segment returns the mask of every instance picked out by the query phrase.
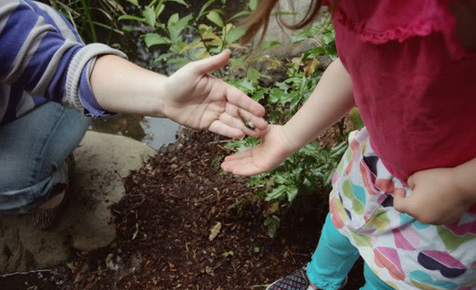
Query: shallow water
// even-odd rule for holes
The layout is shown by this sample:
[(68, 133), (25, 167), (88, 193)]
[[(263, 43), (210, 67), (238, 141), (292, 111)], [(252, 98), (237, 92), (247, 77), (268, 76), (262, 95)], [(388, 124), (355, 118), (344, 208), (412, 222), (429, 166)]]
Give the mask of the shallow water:
[(0, 275), (0, 289), (9, 290), (52, 290), (63, 289), (63, 281), (61, 277), (53, 271), (45, 270), (38, 270), (40, 271), (23, 272)]
[(162, 146), (176, 142), (176, 134), (180, 126), (180, 125), (168, 119), (145, 117), (137, 115), (119, 115), (110, 119), (102, 120), (93, 120), (91, 127), (91, 130), (104, 133), (126, 136), (139, 141), (158, 151)]

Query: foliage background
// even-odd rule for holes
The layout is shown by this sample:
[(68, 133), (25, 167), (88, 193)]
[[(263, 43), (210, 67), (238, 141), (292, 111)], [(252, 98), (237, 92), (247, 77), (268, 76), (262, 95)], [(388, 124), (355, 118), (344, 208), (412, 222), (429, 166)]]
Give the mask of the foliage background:
[[(202, 59), (218, 53), (225, 49), (231, 49), (232, 55), (229, 66), (217, 72), (217, 76), (237, 87), (266, 107), (268, 121), (272, 124), (283, 124), (289, 120), (309, 97), (317, 84), (325, 68), (322, 61), (337, 58), (334, 37), (334, 32), (329, 14), (325, 13), (315, 23), (304, 29), (295, 32), (292, 38), (293, 43), (309, 41), (315, 44), (300, 55), (284, 59), (276, 59), (269, 52), (281, 44), (274, 41), (265, 41), (258, 48), (240, 45), (240, 39), (246, 31), (238, 24), (256, 8), (257, 0), (242, 1), (222, 0), (193, 1), (189, 0), (153, 0), (149, 1), (129, 0), (49, 0), (48, 3), (65, 14), (78, 30), (86, 42), (102, 41), (117, 46), (129, 53), (131, 43), (143, 42), (156, 63), (163, 69), (162, 73), (170, 74), (191, 61)], [(350, 117), (341, 121), (332, 129), (337, 133), (331, 146), (323, 144), (316, 139), (289, 158), (281, 166), (270, 172), (251, 177), (248, 186), (260, 189), (256, 198), (271, 201), (266, 220), (270, 236), (274, 236), (279, 223), (279, 212), (291, 205), (298, 195), (314, 194), (319, 189), (329, 189), (333, 173), (347, 146), (346, 136), (349, 130), (362, 128), (362, 124), (357, 110), (353, 110)], [(242, 139), (230, 141), (225, 147), (231, 151), (242, 151), (257, 144), (259, 140), (247, 137)], [(296, 14), (292, 11), (281, 11), (273, 15), (279, 17)], [(278, 77), (268, 74), (275, 69), (283, 72)], [(230, 11), (229, 6), (235, 6), (235, 11)], [(242, 9), (236, 9), (239, 4)], [(216, 160), (217, 167), (220, 160)]]

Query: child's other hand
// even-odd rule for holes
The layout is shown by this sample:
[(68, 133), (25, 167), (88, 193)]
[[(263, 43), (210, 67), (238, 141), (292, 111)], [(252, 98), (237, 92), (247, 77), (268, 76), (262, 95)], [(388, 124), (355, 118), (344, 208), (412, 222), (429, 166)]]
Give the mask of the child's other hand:
[[(164, 87), (164, 93), (167, 97), (163, 106), (163, 111), (165, 116), (183, 125), (197, 129), (207, 129), (212, 132), (231, 138), (241, 138), (246, 134), (253, 137), (259, 137), (262, 131), (267, 129), (268, 123), (262, 118), (265, 112), (264, 107), (236, 88), (210, 75), (210, 73), (221, 68), (226, 65), (230, 57), (230, 51), (227, 50), (218, 55), (188, 64), (168, 78)], [(242, 120), (253, 123), (254, 129), (248, 128)]]
[(281, 164), (291, 153), (289, 140), (287, 138), (282, 126), (270, 125), (268, 129), (261, 135), (260, 144), (243, 152), (226, 157), (221, 166), (224, 171), (243, 176), (248, 176), (268, 172)]
[(465, 211), (471, 206), (471, 203), (465, 200), (464, 196), (455, 181), (454, 169), (450, 168), (437, 168), (417, 172), (408, 179), (408, 184), (414, 193), (405, 198), (404, 193), (394, 195), (394, 206), (397, 211), (408, 214), (424, 224), (432, 224), (437, 225), (450, 223), (460, 218)]

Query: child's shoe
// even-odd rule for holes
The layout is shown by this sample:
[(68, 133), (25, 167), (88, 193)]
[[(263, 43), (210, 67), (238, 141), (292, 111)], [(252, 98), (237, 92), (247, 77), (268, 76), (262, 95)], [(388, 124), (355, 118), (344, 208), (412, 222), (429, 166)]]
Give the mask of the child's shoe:
[[(317, 290), (319, 289), (310, 282), (307, 276), (306, 267), (303, 267), (288, 275), (281, 279), (274, 282), (265, 289), (267, 290)], [(347, 282), (347, 277), (343, 285), (340, 289), (344, 289), (343, 288)]]

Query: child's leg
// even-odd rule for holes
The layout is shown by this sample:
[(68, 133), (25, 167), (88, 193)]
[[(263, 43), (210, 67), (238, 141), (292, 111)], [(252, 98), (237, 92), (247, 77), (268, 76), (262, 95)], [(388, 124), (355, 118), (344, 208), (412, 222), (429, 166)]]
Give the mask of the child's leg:
[(371, 270), (369, 266), (365, 263), (364, 270), (364, 275), (366, 283), (360, 290), (392, 290), (395, 289), (391, 287), (385, 283)]
[(320, 239), (317, 248), (312, 257), (311, 261), (307, 266), (307, 274), (311, 283), (312, 283), (320, 289), (332, 290), (340, 288), (344, 282), (347, 275), (355, 263), (359, 256), (358, 250), (350, 243), (349, 239), (341, 234), (333, 225), (330, 214), (328, 214), (322, 230)]
[(13, 122), (0, 127), (0, 213), (22, 213), (30, 211), (42, 204), (47, 200), (53, 187), (57, 184), (65, 183), (67, 179), (67, 167), (64, 163), (65, 158), (77, 147), (88, 128), (90, 121), (78, 112), (64, 107), (57, 103), (49, 102), (27, 113)]

